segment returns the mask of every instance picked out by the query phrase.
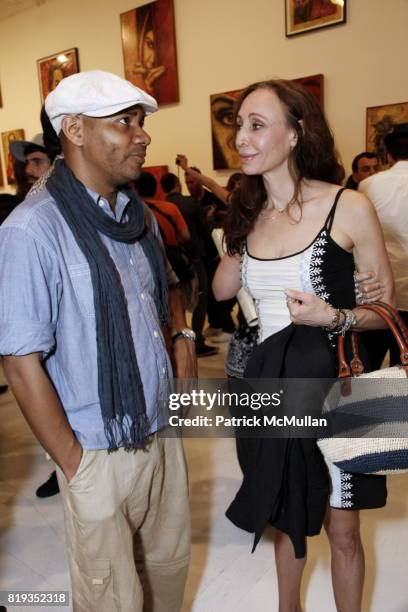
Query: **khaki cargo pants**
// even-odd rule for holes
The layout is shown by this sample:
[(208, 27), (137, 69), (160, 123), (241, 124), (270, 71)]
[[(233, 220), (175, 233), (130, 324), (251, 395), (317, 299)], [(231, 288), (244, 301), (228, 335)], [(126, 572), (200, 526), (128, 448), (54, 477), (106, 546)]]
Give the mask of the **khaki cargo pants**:
[(181, 608), (190, 552), (190, 531), (186, 467), (181, 441), (175, 438), (167, 439), (153, 435), (146, 449), (128, 453), (122, 449), (108, 455), (107, 451), (84, 451), (78, 471), (68, 484), (60, 468), (56, 468), (63, 501), (68, 558), (72, 583), (74, 612), (178, 612)]

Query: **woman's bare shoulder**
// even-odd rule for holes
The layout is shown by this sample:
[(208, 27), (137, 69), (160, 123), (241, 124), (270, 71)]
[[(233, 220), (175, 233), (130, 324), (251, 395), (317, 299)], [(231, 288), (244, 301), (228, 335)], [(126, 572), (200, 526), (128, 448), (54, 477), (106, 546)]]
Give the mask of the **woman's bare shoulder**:
[(371, 213), (375, 210), (371, 202), (363, 193), (353, 190), (349, 189), (345, 189), (341, 195), (339, 205), (341, 201), (341, 205), (338, 210), (342, 209), (348, 214), (354, 216), (366, 215)]
[(355, 238), (363, 233), (372, 232), (379, 225), (377, 214), (373, 205), (369, 199), (362, 193), (353, 190), (345, 189), (340, 198), (336, 214), (337, 222), (348, 235)]

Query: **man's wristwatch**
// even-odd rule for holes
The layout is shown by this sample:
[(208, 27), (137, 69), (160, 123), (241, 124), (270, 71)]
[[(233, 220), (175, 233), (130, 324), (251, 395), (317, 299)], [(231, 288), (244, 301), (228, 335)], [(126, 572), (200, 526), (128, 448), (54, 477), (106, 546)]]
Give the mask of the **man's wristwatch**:
[(185, 329), (178, 330), (173, 332), (171, 337), (172, 339), (173, 345), (178, 339), (183, 338), (195, 342), (196, 338), (196, 334), (193, 330), (188, 328), (183, 328)]

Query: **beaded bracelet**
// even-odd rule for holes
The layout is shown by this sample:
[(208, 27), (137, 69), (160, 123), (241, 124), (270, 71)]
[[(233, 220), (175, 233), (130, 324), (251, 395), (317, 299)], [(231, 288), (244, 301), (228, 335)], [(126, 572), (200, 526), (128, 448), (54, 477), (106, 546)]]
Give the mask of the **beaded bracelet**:
[(332, 332), (338, 327), (340, 322), (341, 312), (339, 309), (334, 309), (334, 314), (332, 320), (329, 325), (325, 327), (325, 330), (328, 331)]
[(357, 318), (355, 314), (352, 310), (346, 309), (340, 309), (340, 311), (345, 317), (343, 324), (331, 332), (335, 334), (340, 334), (344, 337), (345, 333), (352, 327), (357, 324)]

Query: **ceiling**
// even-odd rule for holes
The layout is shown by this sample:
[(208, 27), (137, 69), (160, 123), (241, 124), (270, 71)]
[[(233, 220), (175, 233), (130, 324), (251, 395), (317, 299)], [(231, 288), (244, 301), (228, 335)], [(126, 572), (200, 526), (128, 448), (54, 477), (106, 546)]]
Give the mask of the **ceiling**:
[(30, 9), (34, 7), (45, 3), (48, 0), (0, 0), (0, 22), (16, 14)]

